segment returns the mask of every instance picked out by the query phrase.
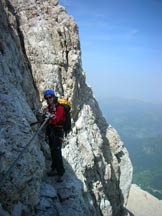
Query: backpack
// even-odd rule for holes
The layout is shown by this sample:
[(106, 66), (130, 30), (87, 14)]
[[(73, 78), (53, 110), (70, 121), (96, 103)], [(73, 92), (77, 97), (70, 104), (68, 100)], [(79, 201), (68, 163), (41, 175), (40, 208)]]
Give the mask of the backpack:
[(65, 112), (66, 120), (63, 124), (63, 128), (65, 133), (65, 138), (69, 132), (70, 132), (72, 128), (71, 127), (71, 114), (70, 112), (71, 108), (71, 104), (68, 100), (62, 99), (58, 99), (58, 104), (62, 106), (63, 106)]

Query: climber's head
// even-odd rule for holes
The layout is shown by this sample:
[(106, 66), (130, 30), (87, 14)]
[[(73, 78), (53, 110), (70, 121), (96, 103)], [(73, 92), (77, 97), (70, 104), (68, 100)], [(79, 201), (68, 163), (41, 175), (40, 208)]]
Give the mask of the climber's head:
[(55, 97), (56, 99), (55, 94), (55, 92), (53, 90), (49, 89), (47, 90), (45, 90), (44, 93), (44, 97), (46, 100), (48, 104), (50, 104), (54, 102), (55, 102)]

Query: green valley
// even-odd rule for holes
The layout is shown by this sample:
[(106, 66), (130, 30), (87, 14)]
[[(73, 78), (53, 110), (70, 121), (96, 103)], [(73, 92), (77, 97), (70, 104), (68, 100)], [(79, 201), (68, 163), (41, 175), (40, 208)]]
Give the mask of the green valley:
[(101, 109), (108, 123), (112, 125), (118, 132), (120, 136), (128, 150), (133, 164), (134, 170), (133, 183), (138, 185), (145, 190), (149, 192), (158, 198), (162, 199), (162, 144), (162, 105), (157, 105), (135, 100), (117, 99), (113, 99), (109, 98), (105, 100), (101, 99), (99, 101)]

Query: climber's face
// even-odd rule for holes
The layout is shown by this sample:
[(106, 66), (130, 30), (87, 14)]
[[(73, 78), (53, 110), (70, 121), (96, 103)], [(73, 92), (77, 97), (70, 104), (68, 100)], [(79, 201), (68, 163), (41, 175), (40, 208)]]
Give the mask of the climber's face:
[(53, 104), (54, 100), (54, 96), (52, 95), (47, 95), (45, 98), (47, 102), (48, 106), (49, 105)]

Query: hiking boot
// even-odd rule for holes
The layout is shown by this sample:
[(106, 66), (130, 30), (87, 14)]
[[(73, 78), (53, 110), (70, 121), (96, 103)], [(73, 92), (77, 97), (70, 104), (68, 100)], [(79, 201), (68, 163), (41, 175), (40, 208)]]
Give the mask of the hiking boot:
[(57, 174), (56, 170), (49, 170), (51, 171), (47, 172), (47, 175), (50, 176), (56, 176)]
[(63, 176), (61, 176), (59, 175), (57, 179), (58, 184), (59, 183), (63, 182)]

